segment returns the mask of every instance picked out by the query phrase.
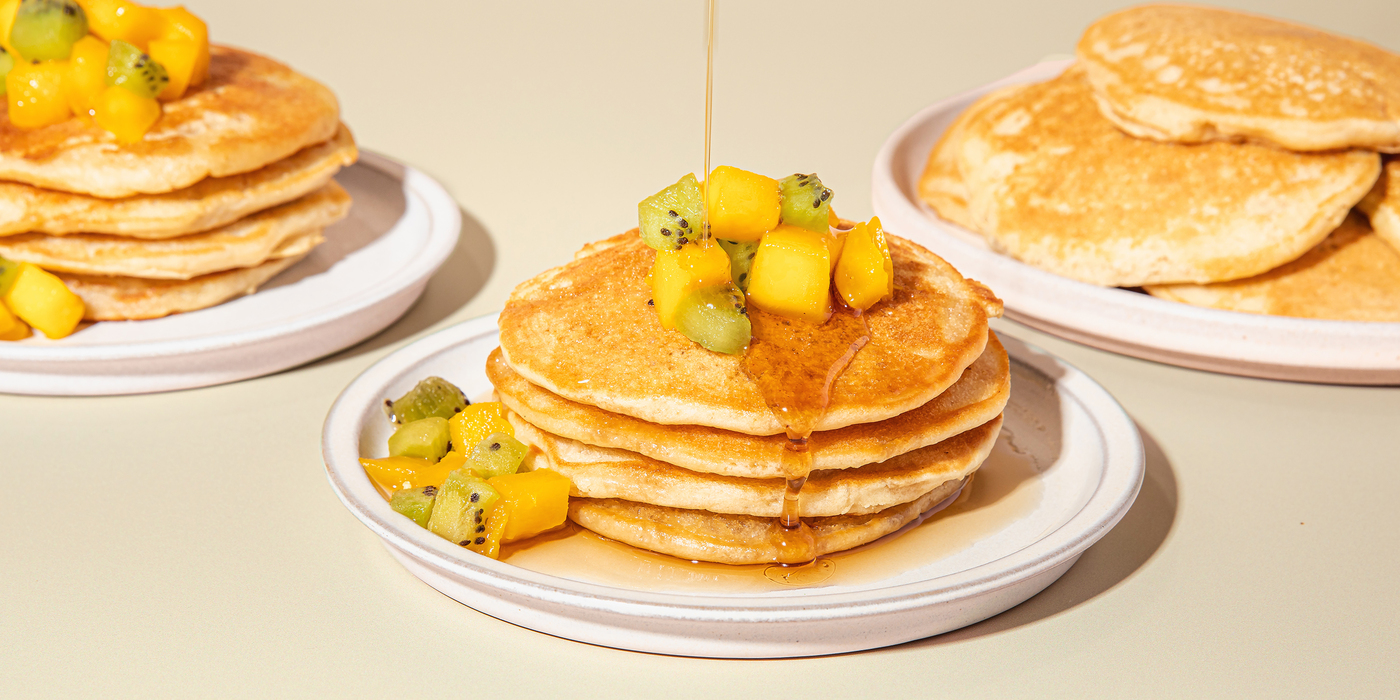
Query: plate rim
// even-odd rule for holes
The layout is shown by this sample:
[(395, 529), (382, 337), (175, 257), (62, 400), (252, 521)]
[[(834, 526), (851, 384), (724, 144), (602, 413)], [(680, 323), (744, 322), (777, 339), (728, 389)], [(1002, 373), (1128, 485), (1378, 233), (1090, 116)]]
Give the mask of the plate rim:
[[(1043, 61), (998, 80), (936, 102), (916, 112), (887, 137), (872, 164), (872, 208), (897, 233), (997, 268), (1006, 279), (988, 281), (1000, 291), (1024, 287), (1040, 289), (1040, 294), (1014, 295), (1007, 305), (1008, 316), (1050, 333), (1120, 352), (1181, 365), (1257, 376), (1290, 379), (1307, 370), (1395, 374), (1390, 382), (1400, 380), (1400, 352), (1384, 360), (1380, 347), (1400, 347), (1400, 324), (1282, 317), (1197, 307), (1116, 288), (1107, 288), (1056, 275), (969, 242), (982, 236), (937, 218), (928, 207), (905, 190), (896, 163), (925, 162), (928, 154), (905, 152), (913, 147), (908, 142), (935, 120), (962, 109), (976, 98), (1002, 86), (1051, 79), (1073, 63), (1072, 59)], [(1115, 313), (1096, 322), (1066, 317), (1061, 308), (1084, 298), (1114, 308)], [(1298, 348), (1326, 351), (1323, 346), (1345, 347), (1364, 342), (1372, 351), (1328, 352), (1329, 362), (1307, 361), (1295, 357)], [(1071, 300), (1059, 303), (1048, 302), (1047, 288), (1060, 292)], [(1173, 330), (1163, 338), (1161, 321), (1173, 323)], [(1220, 364), (1243, 365), (1226, 371)], [(1359, 383), (1384, 383), (1362, 378)], [(1252, 373), (1245, 365), (1258, 365)], [(1194, 331), (1175, 326), (1195, 326)]]
[(423, 202), (429, 213), (428, 235), (421, 253), (411, 258), (391, 276), (372, 287), (361, 289), (341, 302), (305, 317), (271, 326), (230, 333), (217, 333), (198, 337), (89, 345), (62, 346), (58, 340), (53, 344), (31, 345), (0, 343), (0, 362), (13, 362), (36, 368), (47, 365), (59, 370), (67, 364), (100, 361), (124, 361), (195, 355), (254, 346), (274, 340), (308, 332), (361, 312), (384, 300), (393, 298), (429, 277), (445, 262), (460, 237), (461, 214), (457, 204), (440, 182), (411, 166), (374, 151), (361, 149), (356, 165), (362, 165), (399, 181)]
[[(368, 505), (354, 495), (347, 478), (373, 490), (357, 460), (365, 408), (379, 403), (381, 390), (408, 369), (452, 348), (496, 334), (496, 314), (489, 314), (446, 328), (399, 349), (367, 368), (341, 392), (329, 410), (322, 431), (322, 455), (331, 488), (349, 511), (386, 543), (418, 562), (471, 585), (577, 609), (653, 619), (715, 623), (775, 622), (804, 623), (850, 619), (913, 610), (985, 594), (1020, 583), (1071, 562), (1119, 522), (1137, 497), (1145, 474), (1144, 452), (1136, 426), (1112, 396), (1083, 372), (1047, 352), (1011, 337), (1008, 352), (1053, 380), (1064, 393), (1078, 402), (1094, 423), (1104, 455), (1098, 483), (1084, 504), (1062, 524), (1015, 552), (947, 576), (868, 590), (824, 593), (819, 589), (787, 596), (715, 595), (638, 591), (578, 581), (532, 571), (487, 558), (460, 554), (459, 549), (422, 529), (398, 527), (386, 516), (395, 515), (379, 495)], [(992, 573), (987, 567), (1017, 556), (1026, 560)], [(949, 580), (948, 584), (930, 589), (931, 580)]]

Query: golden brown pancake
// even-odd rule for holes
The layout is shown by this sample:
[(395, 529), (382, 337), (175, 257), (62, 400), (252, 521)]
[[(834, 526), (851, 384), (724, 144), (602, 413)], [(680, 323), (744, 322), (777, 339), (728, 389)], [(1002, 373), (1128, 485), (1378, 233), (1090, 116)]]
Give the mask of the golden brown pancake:
[[(157, 280), (129, 277), (111, 277), (57, 273), (67, 287), (81, 298), (85, 305), (84, 319), (91, 321), (108, 321), (148, 319), (210, 307), (252, 292), (282, 271), (302, 259), (306, 253), (272, 260), (253, 267), (230, 270), (204, 275), (187, 280)], [(321, 237), (318, 231), (308, 241), (319, 241)]]
[(1134, 136), (1176, 142), (1251, 139), (1271, 142), (1292, 150), (1315, 151), (1358, 147), (1393, 152), (1400, 151), (1400, 56), (1365, 42), (1274, 19), (1226, 10), (1191, 6), (1148, 5), (1117, 12), (1098, 20), (1087, 29), (1077, 47), (1106, 116)]
[[(741, 371), (741, 357), (710, 352), (677, 332), (663, 329), (650, 305), (651, 289), (647, 279), (656, 253), (642, 243), (634, 230), (586, 247), (573, 262), (548, 271), (516, 287), (500, 316), (501, 344), (508, 365), (527, 380), (563, 398), (654, 423), (702, 425), (755, 435), (774, 435), (783, 430), (753, 384)], [(949, 387), (982, 352), (988, 339), (988, 317), (1001, 314), (1001, 301), (980, 284), (965, 279), (940, 258), (911, 242), (892, 236), (888, 238), (895, 269), (895, 297), (868, 312), (871, 338), (833, 385), (829, 410), (816, 429), (829, 430), (891, 418), (926, 403)]]
[(316, 191), (297, 200), (264, 211), (216, 230), (166, 240), (143, 240), (97, 234), (75, 234), (63, 236), (28, 234), (0, 237), (0, 256), (32, 263), (50, 270), (82, 274), (139, 277), (153, 279), (188, 279), (218, 271), (255, 266), (272, 259), (302, 255), (316, 243), (307, 240), (308, 235), (319, 236), (319, 231), (347, 215), (351, 199), (341, 186), (332, 181)]
[(1326, 237), (1369, 190), (1380, 172), (1379, 155), (1358, 150), (1304, 155), (1261, 145), (1214, 143), (1194, 145), (1169, 144), (1127, 136), (1098, 112), (1081, 69), (1073, 67), (1057, 78), (1010, 93), (987, 105), (965, 129), (958, 164), (968, 190), (971, 213), (994, 248), (1042, 269), (1093, 284), (1124, 287), (1177, 282), (1211, 282), (1251, 277), (1298, 258)]
[[(773, 543), (778, 539), (779, 519), (657, 506), (617, 499), (570, 498), (569, 519), (598, 534), (637, 547), (686, 559), (733, 564), (757, 564), (779, 561), (779, 548)], [(914, 500), (873, 514), (842, 515), (804, 520), (815, 536), (815, 555), (820, 556), (853, 548), (890, 534), (958, 491), (966, 481), (946, 482)]]
[(1025, 85), (1016, 85), (1003, 88), (983, 96), (963, 111), (945, 131), (930, 153), (926, 166), (918, 185), (919, 197), (937, 212), (940, 217), (974, 232), (979, 232), (980, 228), (968, 209), (966, 187), (958, 167), (958, 155), (966, 124), (973, 121), (984, 106), (995, 102), (1010, 94), (1023, 89)]
[(333, 138), (338, 127), (339, 113), (336, 97), (324, 86), (269, 58), (229, 47), (212, 46), (208, 80), (179, 100), (163, 104), (164, 115), (139, 143), (123, 144), (86, 118), (75, 117), (61, 123), (35, 129), (15, 128), (0, 109), (0, 179), (108, 198), (169, 192), (190, 186), (203, 179), (249, 172), (283, 159), (304, 148)]
[(310, 146), (287, 158), (248, 173), (204, 179), (187, 188), (168, 193), (108, 199), (51, 190), (14, 182), (0, 182), (0, 235), (30, 232), (60, 235), (78, 232), (111, 234), (144, 239), (163, 239), (210, 230), (233, 222), (257, 212), (295, 199), (324, 186), (339, 169), (356, 161), (357, 150), (350, 131), (342, 125), (332, 140)]
[[(499, 401), (544, 432), (594, 446), (633, 452), (694, 471), (750, 478), (778, 478), (784, 475), (781, 461), (787, 438), (779, 435), (757, 436), (698, 425), (659, 425), (567, 400), (530, 383), (507, 366), (498, 348), (487, 360), (487, 373)], [(942, 441), (993, 420), (1007, 404), (1010, 389), (1008, 356), (993, 332), (983, 353), (950, 388), (923, 405), (894, 418), (811, 434), (808, 444), (815, 470), (848, 469), (878, 462)]]
[(1356, 207), (1370, 219), (1370, 224), (1375, 234), (1392, 246), (1395, 250), (1400, 251), (1400, 157), (1391, 157), (1386, 160), (1381, 176), (1372, 190)]
[[(568, 477), (573, 485), (571, 497), (612, 498), (655, 505), (724, 513), (774, 517), (782, 515), (786, 480), (782, 478), (753, 479), (695, 472), (625, 450), (597, 447), (545, 433), (513, 413), (508, 416), (518, 439), (537, 448), (534, 465), (550, 468)], [(851, 469), (812, 471), (801, 491), (799, 514), (802, 518), (872, 513), (915, 499), (947, 481), (959, 481), (982, 465), (995, 443), (1003, 421), (999, 415), (987, 423), (933, 445), (916, 449), (885, 461)]]
[(1145, 288), (1153, 296), (1200, 306), (1242, 312), (1332, 320), (1381, 322), (1400, 322), (1400, 253), (1373, 234), (1363, 218), (1353, 214), (1321, 244), (1296, 261), (1253, 278), (1220, 284), (1150, 286)]

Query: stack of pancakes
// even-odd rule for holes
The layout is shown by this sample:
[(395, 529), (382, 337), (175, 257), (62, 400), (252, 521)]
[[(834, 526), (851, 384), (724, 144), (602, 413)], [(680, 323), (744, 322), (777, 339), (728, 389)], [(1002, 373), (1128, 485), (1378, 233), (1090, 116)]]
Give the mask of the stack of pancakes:
[(1343, 320), (1400, 321), (1400, 185), (1399, 161), (1384, 163), (1382, 153), (1400, 153), (1400, 57), (1366, 43), (1267, 18), (1221, 10), (1180, 6), (1144, 6), (1109, 15), (1089, 27), (1078, 46), (1078, 61), (1057, 78), (1039, 84), (1010, 86), (985, 96), (959, 116), (932, 151), (920, 184), (920, 197), (943, 218), (982, 234), (993, 249), (1060, 275), (1098, 285), (1140, 288), (1160, 298), (1235, 311)]
[[(711, 352), (660, 324), (652, 307), (648, 277), (655, 255), (633, 231), (588, 246), (571, 262), (517, 286), (500, 317), (501, 346), (488, 360), (487, 373), (520, 439), (533, 446), (526, 468), (549, 467), (573, 480), (570, 518), (583, 527), (614, 540), (686, 559), (742, 564), (778, 561), (786, 434), (753, 381), (741, 368), (742, 357)], [(870, 339), (831, 387), (829, 408), (809, 440), (814, 469), (800, 493), (799, 513), (815, 534), (817, 555), (849, 549), (889, 534), (960, 491), (989, 453), (997, 437), (1009, 391), (1008, 357), (987, 324), (1001, 312), (1001, 302), (980, 284), (963, 278), (941, 259), (902, 238), (888, 238), (895, 269), (894, 297), (869, 311)]]
[(353, 138), (339, 120), (338, 102), (327, 88), (275, 61), (236, 49), (212, 46), (209, 78), (201, 87), (164, 106), (163, 116), (141, 142), (122, 144), (84, 117), (33, 130), (16, 128), (0, 110), (0, 257), (30, 262), (57, 274), (85, 302), (87, 320), (145, 319), (207, 307), (252, 291), (322, 242), (324, 228), (347, 215), (351, 199), (331, 177), (358, 157)]

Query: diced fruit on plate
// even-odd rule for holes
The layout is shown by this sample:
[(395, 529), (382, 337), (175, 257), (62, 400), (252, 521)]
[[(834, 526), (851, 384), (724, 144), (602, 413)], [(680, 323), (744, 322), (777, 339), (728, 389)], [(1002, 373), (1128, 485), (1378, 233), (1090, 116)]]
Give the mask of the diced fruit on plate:
[(391, 456), (402, 456), (423, 458), (435, 462), (441, 459), (448, 451), (450, 444), (448, 420), (434, 416), (401, 425), (388, 439), (388, 448)]
[(826, 232), (830, 224), (830, 204), (833, 194), (832, 190), (823, 186), (819, 178), (814, 174), (805, 175), (796, 174), (779, 181), (782, 198), (781, 211), (781, 219), (783, 223), (816, 232)]
[(487, 512), (499, 497), (499, 493), (485, 481), (464, 470), (458, 470), (449, 474), (437, 492), (428, 525), (428, 529), (439, 536), (462, 546), (485, 543), (486, 537), (485, 521)]
[(445, 459), (437, 462), (424, 458), (400, 456), (392, 456), (378, 459), (361, 459), (360, 463), (372, 480), (388, 491), (393, 492), (404, 489), (411, 489), (442, 484), (450, 472), (459, 467)]
[(865, 310), (882, 300), (890, 298), (893, 294), (893, 266), (886, 240), (878, 218), (872, 218), (871, 222), (858, 224), (847, 233), (845, 245), (834, 275), (834, 285), (847, 305), (854, 309)]
[(830, 299), (831, 254), (827, 241), (831, 234), (824, 232), (819, 233), (787, 225), (781, 225), (764, 236), (754, 260), (748, 292), (748, 301), (764, 311), (816, 323), (823, 323), (831, 314)]
[(703, 241), (704, 235), (700, 230), (702, 226), (703, 208), (702, 193), (694, 174), (687, 174), (676, 183), (639, 202), (639, 232), (644, 243), (659, 251), (672, 251), (680, 249), (688, 244), (697, 244)]
[(731, 278), (736, 286), (742, 291), (747, 290), (753, 260), (760, 242), (758, 240), (741, 242), (722, 240), (717, 240), (718, 245), (729, 255), (730, 260)]
[(108, 55), (108, 44), (93, 36), (88, 36), (81, 39), (74, 45), (69, 61), (69, 72), (65, 87), (65, 92), (70, 108), (75, 114), (90, 115), (102, 93), (107, 87), (106, 79)]
[(481, 478), (488, 479), (498, 476), (516, 473), (528, 451), (528, 447), (508, 433), (494, 433), (478, 443), (467, 459), (467, 468)]
[(478, 444), (492, 434), (501, 433), (514, 437), (514, 429), (506, 419), (503, 411), (504, 407), (500, 402), (478, 402), (464, 408), (449, 420), (453, 451), (468, 454)]
[(93, 106), (95, 122), (102, 128), (110, 132), (122, 143), (134, 143), (142, 140), (145, 134), (161, 117), (161, 107), (153, 97), (142, 97), (122, 87), (109, 86), (98, 96), (97, 101)]
[(8, 112), (11, 123), (20, 128), (36, 128), (62, 122), (68, 119), (72, 114), (63, 88), (67, 69), (67, 61), (51, 61), (30, 64), (20, 61), (6, 74), (6, 87), (8, 99)]
[(425, 486), (418, 488), (413, 488), (395, 491), (390, 501), (391, 509), (409, 518), (421, 527), (427, 527), (431, 514), (437, 491), (437, 486)]
[(444, 379), (434, 376), (420, 381), (411, 389), (398, 399), (386, 402), (386, 409), (391, 412), (391, 416), (395, 423), (404, 424), (430, 417), (449, 419), (467, 407), (469, 402), (461, 389)]
[(558, 527), (564, 524), (568, 511), (568, 500), (572, 484), (568, 478), (550, 469), (537, 470), (492, 478), (488, 483), (500, 493), (508, 516), (502, 540), (508, 542), (528, 538)]
[(675, 317), (681, 300), (692, 291), (702, 288), (728, 284), (730, 280), (730, 258), (723, 248), (717, 245), (703, 246), (689, 246), (677, 251), (657, 251), (652, 276), (653, 303), (663, 327), (668, 329), (675, 328)]
[(708, 207), (710, 232), (716, 238), (734, 241), (758, 241), (764, 233), (774, 228), (779, 222), (781, 210), (781, 198), (778, 180), (730, 166), (717, 166), (711, 173), (705, 187)]
[(108, 41), (120, 40), (131, 44), (144, 51), (149, 41), (162, 36), (166, 30), (166, 21), (157, 10), (124, 0), (78, 0), (85, 12), (91, 32)]
[(752, 327), (746, 311), (743, 293), (731, 284), (695, 289), (679, 302), (676, 314), (676, 329), (691, 340), (712, 351), (727, 354), (742, 354), (748, 346), (752, 333)]
[(0, 298), (13, 314), (51, 339), (63, 338), (72, 333), (82, 318), (85, 308), (81, 298), (69, 290), (58, 277), (28, 262), (21, 262), (14, 268), (13, 277), (8, 289)]

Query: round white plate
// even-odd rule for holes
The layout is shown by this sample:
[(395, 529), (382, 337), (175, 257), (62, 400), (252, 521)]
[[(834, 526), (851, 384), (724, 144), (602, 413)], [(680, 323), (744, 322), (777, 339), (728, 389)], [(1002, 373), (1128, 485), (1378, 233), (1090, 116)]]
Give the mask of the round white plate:
[[(382, 409), (384, 399), (399, 396), (428, 375), (444, 376), (474, 397), (490, 390), (483, 364), (498, 342), (494, 315), (451, 327), (403, 348), (370, 367), (344, 390), (329, 412), (323, 431), (323, 453), (331, 486), (343, 502), (414, 575), (445, 594), (488, 615), (552, 635), (605, 646), (674, 655), (737, 658), (787, 657), (840, 653), (892, 645), (949, 631), (995, 615), (1033, 596), (1062, 575), (1084, 551), (1118, 522), (1136, 498), (1144, 473), (1142, 444), (1134, 425), (1110, 395), (1083, 373), (1040, 351), (1003, 336), (1012, 358), (1013, 387), (1002, 436), (973, 486), (972, 504), (980, 487), (1004, 492), (984, 508), (943, 516), (870, 545), (869, 553), (906, 551), (907, 562), (884, 560), (883, 574), (862, 580), (807, 587), (735, 588), (711, 570), (660, 581), (652, 570), (627, 571), (556, 556), (530, 556), (535, 546), (497, 562), (440, 539), (389, 508), (357, 461), (361, 456), (383, 456), (390, 428)], [(941, 532), (976, 533), (953, 543), (937, 539)], [(570, 546), (568, 537), (538, 548)], [(1001, 507), (1010, 517), (994, 517)]]
[(1251, 314), (1196, 307), (1163, 300), (1130, 290), (1099, 287), (1049, 273), (989, 250), (982, 236), (940, 219), (917, 195), (917, 186), (931, 149), (953, 119), (981, 95), (1004, 85), (1048, 80), (1063, 71), (1070, 61), (1041, 63), (1005, 79), (932, 105), (915, 115), (889, 137), (876, 158), (872, 178), (872, 204), (887, 230), (919, 242), (949, 261), (965, 275), (985, 283), (1005, 301), (1007, 317), (1032, 327), (1081, 343), (1132, 356), (1198, 369), (1275, 379), (1356, 384), (1400, 384), (1400, 323), (1369, 323), (1315, 320)]
[(0, 392), (43, 395), (102, 395), (158, 392), (219, 384), (270, 374), (333, 353), (373, 335), (398, 319), (421, 294), (428, 280), (455, 247), (460, 231), (460, 208), (440, 184), (423, 173), (379, 155), (362, 151), (359, 162), (335, 176), (354, 198), (349, 216), (326, 230), (326, 241), (303, 260), (275, 277), (253, 294), (210, 308), (152, 320), (94, 323), (63, 339), (52, 341), (39, 337), (17, 342), (0, 342)]

